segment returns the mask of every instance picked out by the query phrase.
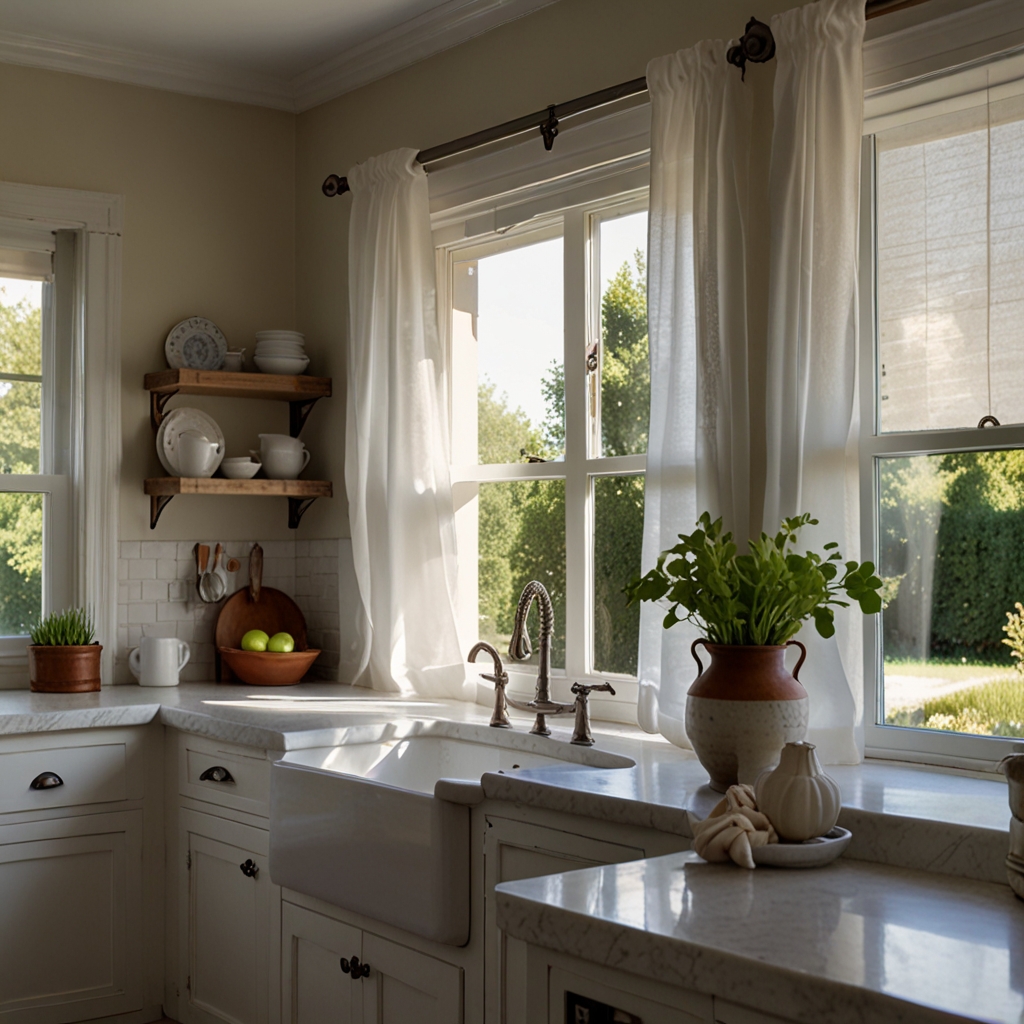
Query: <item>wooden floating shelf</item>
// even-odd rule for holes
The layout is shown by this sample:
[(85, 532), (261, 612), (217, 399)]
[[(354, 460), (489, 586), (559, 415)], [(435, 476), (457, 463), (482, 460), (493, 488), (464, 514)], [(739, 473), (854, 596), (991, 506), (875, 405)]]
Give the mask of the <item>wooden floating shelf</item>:
[(298, 436), (307, 417), (317, 401), (332, 394), (332, 382), (330, 378), (314, 377), (303, 375), (277, 375), (258, 373), (233, 373), (182, 368), (159, 371), (145, 375), (143, 387), (150, 392), (152, 427), (156, 430), (162, 421), (166, 402), (176, 394), (288, 401), (291, 407), (290, 422), (290, 436)]
[(295, 530), (305, 512), (317, 497), (332, 497), (333, 491), (332, 482), (315, 480), (295, 480), (203, 478), (159, 477), (146, 479), (144, 490), (151, 500), (151, 529), (155, 527), (163, 510), (174, 496), (183, 494), (216, 495), (240, 495), (274, 497), (287, 497), (289, 505), (289, 527)]

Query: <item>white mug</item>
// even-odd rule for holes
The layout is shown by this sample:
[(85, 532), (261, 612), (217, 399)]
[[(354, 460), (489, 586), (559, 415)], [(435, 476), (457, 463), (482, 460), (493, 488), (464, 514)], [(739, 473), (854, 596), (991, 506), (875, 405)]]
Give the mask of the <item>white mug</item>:
[(180, 671), (190, 660), (190, 648), (186, 642), (176, 638), (144, 637), (139, 648), (133, 649), (129, 656), (129, 668), (141, 686), (178, 686)]
[(219, 443), (211, 441), (197, 430), (191, 429), (182, 432), (178, 437), (177, 446), (178, 462), (181, 476), (193, 478), (210, 477), (219, 465), (222, 447)]

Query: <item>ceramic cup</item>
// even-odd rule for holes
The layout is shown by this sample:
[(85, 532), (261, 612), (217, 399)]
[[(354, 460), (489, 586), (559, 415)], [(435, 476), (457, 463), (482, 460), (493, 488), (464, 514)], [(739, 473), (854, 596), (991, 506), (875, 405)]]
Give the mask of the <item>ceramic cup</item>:
[(224, 361), (221, 369), (226, 372), (242, 372), (244, 368), (244, 357), (245, 349), (225, 352)]
[(211, 441), (197, 430), (192, 429), (182, 432), (178, 439), (177, 450), (178, 463), (181, 477), (193, 478), (210, 477), (219, 465), (223, 447), (218, 443)]
[(176, 638), (144, 637), (140, 647), (133, 649), (129, 657), (129, 668), (141, 686), (176, 686), (179, 682), (179, 673), (190, 660), (190, 648), (186, 642)]

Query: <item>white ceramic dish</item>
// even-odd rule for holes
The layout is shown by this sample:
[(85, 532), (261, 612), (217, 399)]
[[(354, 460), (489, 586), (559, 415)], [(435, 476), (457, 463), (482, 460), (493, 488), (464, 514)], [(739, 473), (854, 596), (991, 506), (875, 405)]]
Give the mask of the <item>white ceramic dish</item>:
[(782, 842), (755, 848), (752, 852), (755, 864), (768, 866), (792, 868), (805, 868), (821, 866), (830, 863), (839, 857), (848, 846), (853, 835), (846, 829), (837, 826), (824, 836), (799, 843), (790, 843)]
[(289, 357), (273, 357), (256, 356), (253, 360), (260, 371), (269, 374), (295, 375), (303, 373), (309, 365), (308, 357), (297, 358)]
[(169, 333), (165, 342), (165, 354), (169, 367), (177, 369), (184, 367), (207, 370), (218, 370), (223, 364), (227, 348), (227, 341), (219, 328), (208, 319), (200, 317), (191, 317), (178, 323)]
[(222, 462), (220, 469), (226, 478), (233, 479), (252, 479), (261, 468), (260, 464), (253, 462), (250, 458), (236, 462)]
[(198, 409), (187, 407), (180, 407), (173, 410), (165, 416), (157, 432), (156, 443), (157, 454), (164, 469), (171, 476), (181, 476), (177, 456), (177, 448), (179, 435), (189, 429), (197, 430), (210, 440), (220, 444), (223, 452), (225, 441), (224, 435), (218, 424), (204, 412)]
[(254, 355), (264, 357), (275, 357), (279, 356), (284, 357), (304, 358), (306, 354), (304, 349), (300, 346), (292, 347), (279, 344), (268, 344), (266, 345), (257, 346)]
[(256, 336), (257, 340), (270, 339), (282, 339), (296, 340), (300, 342), (304, 339), (304, 334), (296, 331), (286, 330), (266, 330), (256, 332)]

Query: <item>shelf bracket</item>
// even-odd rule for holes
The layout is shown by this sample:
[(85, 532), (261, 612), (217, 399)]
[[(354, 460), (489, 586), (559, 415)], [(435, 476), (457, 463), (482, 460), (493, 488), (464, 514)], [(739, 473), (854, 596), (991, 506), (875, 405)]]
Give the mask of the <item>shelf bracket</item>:
[(150, 495), (150, 530), (155, 528), (164, 509), (171, 500), (174, 495)]
[(170, 398), (177, 394), (177, 390), (167, 392), (162, 392), (150, 391), (150, 404), (151, 424), (154, 431), (159, 428), (164, 416), (164, 409)]
[(315, 497), (308, 498), (288, 497), (288, 505), (289, 509), (288, 520), (288, 525), (290, 529), (297, 529), (301, 519), (316, 499)]
[(297, 438), (300, 434), (308, 417), (320, 396), (309, 399), (289, 402), (290, 415), (289, 413), (289, 429), (291, 437)]

